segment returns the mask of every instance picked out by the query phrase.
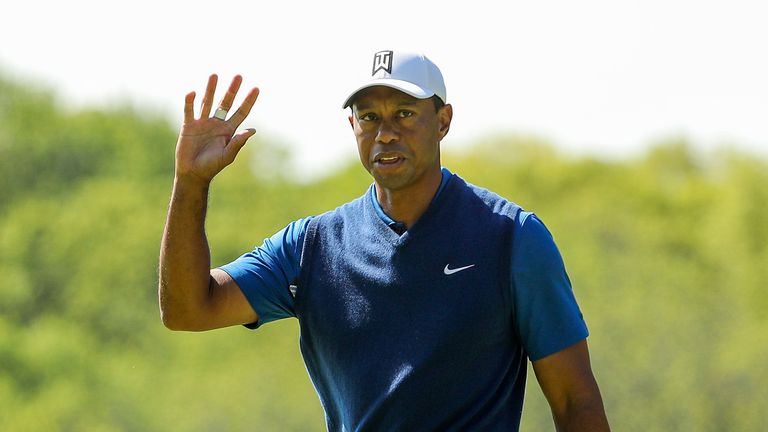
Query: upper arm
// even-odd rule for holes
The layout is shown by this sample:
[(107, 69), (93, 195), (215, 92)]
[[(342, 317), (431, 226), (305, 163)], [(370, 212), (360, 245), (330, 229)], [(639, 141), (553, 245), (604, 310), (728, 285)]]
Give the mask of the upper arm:
[(513, 250), (512, 276), (516, 323), (520, 338), (531, 359), (535, 373), (541, 388), (550, 405), (558, 430), (573, 430), (596, 431), (609, 430), (599, 391), (591, 369), (586, 339), (588, 331), (577, 303), (561, 256), (550, 233), (541, 221), (532, 214), (527, 214), (517, 227)]
[(189, 292), (188, 296), (194, 295), (197, 300), (185, 303), (179, 312), (176, 312), (173, 319), (163, 316), (163, 321), (168, 329), (182, 331), (203, 331), (255, 321), (259, 319), (235, 281), (224, 271), (217, 269), (209, 270), (208, 286)]
[(262, 324), (279, 319), (295, 316), (293, 296), (288, 288), (298, 277), (300, 270), (300, 261), (305, 229), (312, 217), (295, 221), (265, 240), (262, 245), (220, 268), (234, 283), (256, 314), (258, 319), (248, 322), (250, 328), (255, 328)]
[(514, 232), (511, 269), (511, 285), (516, 331), (526, 351), (534, 361), (566, 348), (587, 337), (588, 331), (577, 303), (561, 256), (552, 236), (546, 227), (533, 213), (521, 213)]
[(227, 273), (219, 269), (211, 269), (210, 274), (210, 281), (208, 299), (205, 306), (196, 320), (196, 328), (190, 330), (207, 330), (224, 327), (251, 323), (258, 321), (258, 315), (253, 309), (235, 280)]
[(179, 329), (199, 331), (237, 325), (246, 325), (250, 328), (255, 328), (264, 323), (293, 315), (293, 299), (288, 286), (298, 276), (301, 248), (304, 231), (311, 217), (293, 222), (265, 240), (263, 244), (252, 251), (244, 254), (234, 261), (215, 269), (210, 270), (209, 284), (205, 299), (194, 313), (190, 313), (187, 322)]

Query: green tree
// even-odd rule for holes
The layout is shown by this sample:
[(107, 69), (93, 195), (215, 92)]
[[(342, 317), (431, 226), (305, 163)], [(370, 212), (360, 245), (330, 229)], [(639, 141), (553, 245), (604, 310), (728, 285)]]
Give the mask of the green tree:
[[(325, 430), (322, 411), (298, 352), (298, 327), (295, 319), (272, 323), (252, 332), (240, 327), (193, 335), (167, 332), (160, 322), (156, 297), (158, 248), (173, 176), (173, 149), (177, 133), (166, 118), (123, 104), (101, 109), (71, 110), (59, 106), (54, 93), (14, 83), (0, 77), (0, 275), (0, 430), (206, 431), (211, 430)], [(615, 430), (767, 430), (761, 406), (768, 400), (768, 370), (764, 366), (768, 341), (768, 163), (750, 154), (726, 150), (705, 154), (681, 138), (658, 143), (639, 159), (619, 160), (563, 156), (552, 144), (535, 137), (505, 135), (480, 140), (466, 150), (444, 155), (444, 165), (475, 184), (487, 187), (536, 212), (548, 226), (560, 248), (590, 330), (591, 359)], [(371, 181), (356, 161), (310, 184), (293, 181), (287, 151), (258, 136), (212, 186), (207, 226), (214, 266), (229, 262), (296, 218), (326, 211), (361, 194)], [(552, 430), (550, 412), (531, 373), (522, 430)]]

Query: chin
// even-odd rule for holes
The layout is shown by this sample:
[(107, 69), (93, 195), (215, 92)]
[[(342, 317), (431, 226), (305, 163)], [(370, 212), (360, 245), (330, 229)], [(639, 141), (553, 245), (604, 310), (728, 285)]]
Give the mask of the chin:
[(402, 175), (391, 175), (389, 174), (385, 175), (374, 173), (372, 173), (372, 176), (379, 187), (391, 190), (400, 190), (405, 189), (412, 184), (412, 180), (409, 176), (401, 174)]

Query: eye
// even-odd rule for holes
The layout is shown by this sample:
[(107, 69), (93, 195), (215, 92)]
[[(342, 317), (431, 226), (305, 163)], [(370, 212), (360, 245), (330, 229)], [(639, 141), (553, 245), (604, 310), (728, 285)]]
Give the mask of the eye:
[(399, 118), (406, 118), (410, 117), (414, 114), (412, 111), (402, 110), (397, 113), (397, 114)]
[(358, 117), (360, 119), (358, 120), (367, 121), (375, 121), (377, 118), (376, 114), (372, 113), (368, 112), (370, 113), (364, 113)]

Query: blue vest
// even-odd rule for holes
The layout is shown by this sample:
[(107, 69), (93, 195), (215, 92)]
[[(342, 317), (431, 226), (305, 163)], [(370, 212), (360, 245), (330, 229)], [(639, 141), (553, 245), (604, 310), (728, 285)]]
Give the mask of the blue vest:
[(518, 430), (528, 362), (516, 332), (510, 290), (510, 258), (513, 227), (520, 207), (484, 189), (478, 188), (453, 175), (443, 190), (418, 221), (402, 237), (389, 228), (375, 212), (369, 194), (313, 219), (308, 225), (302, 254), (295, 308), (301, 329), (300, 346), (309, 372), (325, 410), (329, 431)]

